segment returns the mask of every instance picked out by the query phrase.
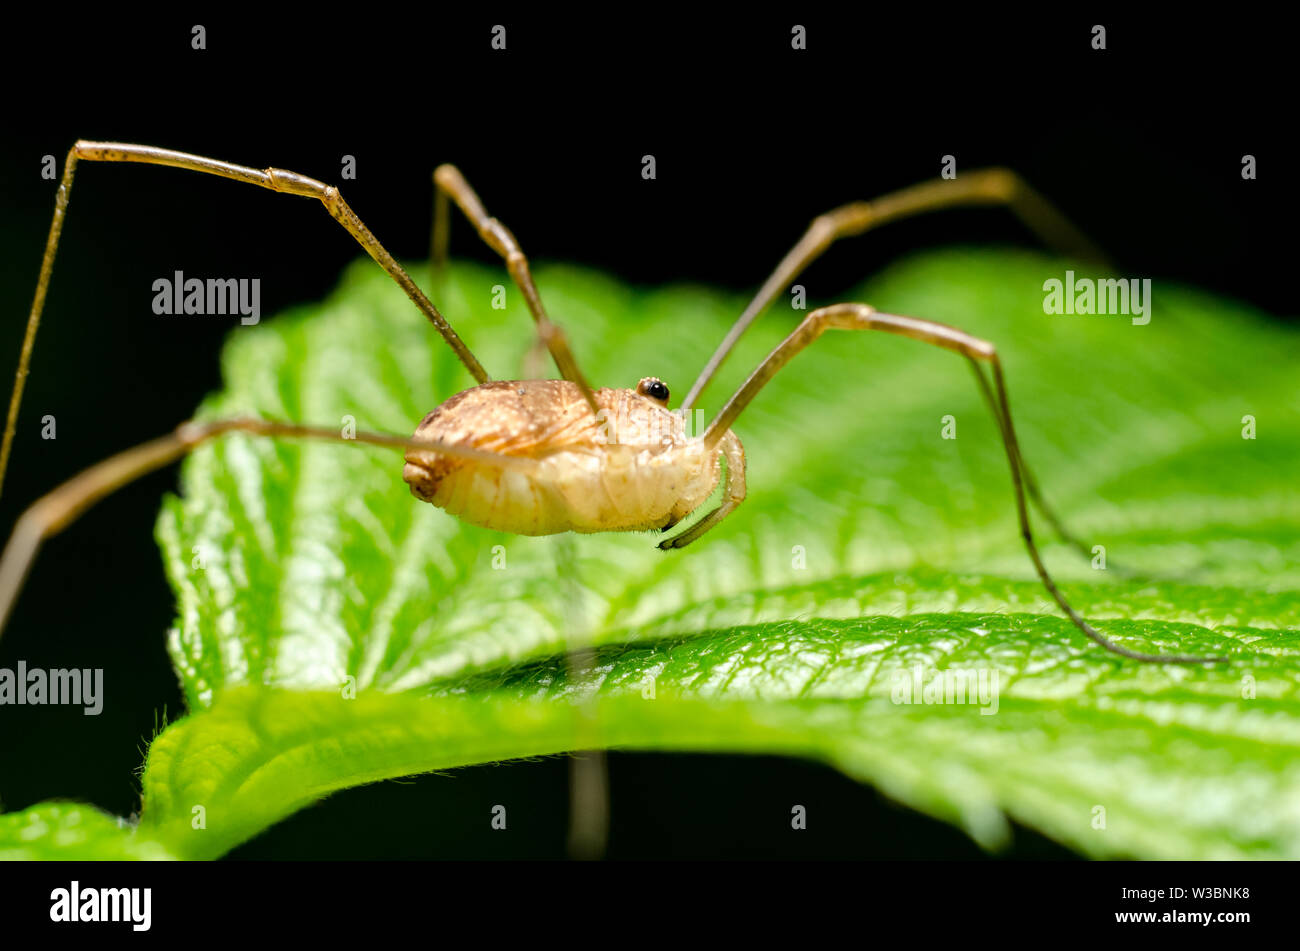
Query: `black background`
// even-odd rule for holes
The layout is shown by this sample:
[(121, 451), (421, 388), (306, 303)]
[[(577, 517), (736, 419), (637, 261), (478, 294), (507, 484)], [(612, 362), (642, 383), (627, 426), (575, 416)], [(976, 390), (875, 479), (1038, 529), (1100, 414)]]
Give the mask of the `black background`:
[[(337, 181), (342, 155), (357, 156), (358, 180), (339, 183), (350, 204), (399, 259), (426, 254), (434, 165), (453, 160), (534, 257), (595, 265), (635, 284), (689, 281), (753, 290), (817, 212), (935, 176), (945, 153), (966, 169), (997, 163), (1018, 169), (1129, 272), (1197, 283), (1291, 319), (1295, 177), (1285, 145), (1294, 121), (1294, 81), (1280, 23), (1144, 19), (1098, 14), (813, 13), (806, 6), (742, 17), (634, 6), (600, 15), (413, 12), (374, 3), (344, 15), (249, 7), (248, 16), (70, 17), (8, 27), (4, 43), (6, 110), (0, 166), (0, 358), (15, 363), (57, 185), (39, 177), (42, 155), (62, 157), (77, 137), (148, 143)], [(326, 295), (359, 250), (316, 203), (176, 170), (88, 163), (81, 165), (0, 511), (6, 530), (26, 502), (95, 460), (175, 426), (219, 383), (217, 356), (228, 323), (153, 319), (151, 281), (174, 270), (261, 277), (263, 315)], [(88, 719), (72, 708), (6, 708), (0, 721), (0, 795), (7, 810), (58, 797), (89, 801), (120, 815), (138, 808), (135, 770), (156, 721), (183, 709), (162, 642), (173, 608), (151, 533), (161, 494), (175, 486), (174, 468), (129, 487), (46, 547), (0, 646), (0, 665), (104, 667), (110, 695), (103, 715)], [(612, 757), (612, 857), (808, 856), (977, 858), (983, 853), (959, 832), (904, 809), (820, 766), (777, 759), (620, 754)], [(346, 792), (294, 817), (234, 853), (244, 858), (563, 856), (568, 762), (559, 760), (466, 770)], [(950, 242), (1034, 244), (1007, 213), (986, 209), (917, 218), (845, 244), (808, 272), (810, 295), (828, 298), (904, 254)], [(1009, 857), (1067, 857), (1072, 853), (1020, 828)], [(791, 800), (834, 818), (796, 836), (787, 827)], [(487, 831), (486, 812), (494, 802), (514, 803), (509, 838)], [(457, 221), (452, 253), (493, 259)], [(790, 50), (790, 24), (808, 27), (808, 50)], [(1108, 26), (1108, 50), (1090, 49), (1092, 23)], [(507, 51), (489, 49), (492, 24), (507, 25)], [(1241, 181), (1241, 156), (1257, 156), (1259, 180)], [(39, 440), (40, 418), (57, 417), (58, 440)], [(207, 26), (207, 50), (190, 49), (192, 23)], [(641, 180), (641, 155), (657, 157), (657, 180)], [(717, 341), (699, 340), (701, 364)]]

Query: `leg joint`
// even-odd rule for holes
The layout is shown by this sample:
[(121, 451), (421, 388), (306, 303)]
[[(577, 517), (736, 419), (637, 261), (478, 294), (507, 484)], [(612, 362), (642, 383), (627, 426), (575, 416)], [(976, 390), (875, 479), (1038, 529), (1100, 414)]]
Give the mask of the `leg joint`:
[(268, 187), (275, 191), (307, 197), (315, 197), (324, 200), (332, 192), (335, 198), (338, 190), (317, 180), (295, 172), (272, 167), (264, 169)]
[(826, 244), (838, 238), (855, 236), (867, 230), (875, 221), (875, 210), (870, 202), (860, 201), (839, 207), (823, 214), (814, 219), (814, 226), (826, 229)]
[(1023, 186), (1023, 181), (1017, 173), (1004, 167), (994, 167), (981, 171), (983, 190), (986, 194), (1000, 202), (1011, 203)]

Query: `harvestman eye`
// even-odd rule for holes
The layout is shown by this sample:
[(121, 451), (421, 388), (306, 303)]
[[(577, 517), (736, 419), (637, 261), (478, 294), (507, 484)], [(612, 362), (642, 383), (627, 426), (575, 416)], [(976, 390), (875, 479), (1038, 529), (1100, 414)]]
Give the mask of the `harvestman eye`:
[[(8, 465), (21, 399), (77, 164), (82, 161), (147, 163), (203, 172), (289, 194), (317, 199), (405, 292), (454, 352), (476, 384), (429, 413), (411, 437), (365, 432), (345, 441), (335, 429), (256, 419), (186, 422), (169, 434), (111, 457), (52, 490), (23, 513), (0, 560), (0, 626), (2, 630), (41, 541), (68, 526), (85, 509), (122, 486), (176, 460), (205, 442), (233, 431), (279, 438), (307, 438), (404, 449), (404, 476), (413, 494), (468, 522), (517, 534), (668, 530), (702, 507), (725, 477), (721, 503), (685, 530), (659, 543), (666, 551), (692, 544), (735, 510), (746, 498), (745, 452), (732, 426), (771, 378), (829, 329), (884, 331), (955, 352), (967, 361), (998, 426), (1010, 471), (1017, 521), (1028, 555), (1044, 587), (1076, 628), (1109, 651), (1137, 661), (1210, 664), (1226, 658), (1139, 654), (1109, 640), (1075, 611), (1048, 573), (1031, 530), (1027, 509), (1032, 503), (1065, 540), (1087, 554), (1046, 504), (1021, 454), (1010, 410), (1002, 363), (994, 345), (953, 327), (920, 318), (880, 313), (865, 303), (843, 303), (814, 310), (763, 360), (711, 421), (701, 438), (685, 433), (685, 414), (667, 411), (668, 387), (658, 378), (643, 378), (635, 389), (592, 389), (578, 367), (563, 332), (547, 315), (524, 254), (510, 230), (489, 214), (459, 171), (448, 164), (436, 169), (432, 265), (445, 266), (451, 201), (463, 212), (486, 243), (501, 256), (531, 311), (539, 341), (551, 355), (560, 373), (560, 380), (493, 381), (453, 328), (331, 185), (279, 168), (256, 169), (155, 147), (80, 141), (68, 153), (19, 363), (0, 455), (0, 481)], [(819, 216), (767, 280), (701, 371), (681, 407), (690, 411), (738, 340), (761, 312), (835, 241), (911, 215), (957, 206), (1002, 205), (1012, 210), (1051, 244), (1099, 260), (1104, 259), (1050, 204), (1010, 171), (991, 169), (907, 188), (870, 202), (854, 202)], [(601, 418), (635, 418), (635, 430), (654, 434), (643, 443), (606, 440)], [(476, 430), (474, 420), (492, 419), (492, 431)]]
[(637, 392), (641, 395), (667, 406), (670, 396), (670, 391), (666, 384), (656, 378), (644, 378), (638, 383)]

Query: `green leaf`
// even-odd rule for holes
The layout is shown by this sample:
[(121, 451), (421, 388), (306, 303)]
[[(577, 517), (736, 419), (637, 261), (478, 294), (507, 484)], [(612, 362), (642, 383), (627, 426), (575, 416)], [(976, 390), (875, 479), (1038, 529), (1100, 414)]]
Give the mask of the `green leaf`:
[(68, 802), (51, 801), (39, 804), (19, 812), (0, 815), (0, 861), (29, 860), (89, 860), (168, 859), (172, 857), (163, 846), (143, 836), (138, 836), (126, 822), (107, 815), (89, 806)]
[[(1294, 805), (1300, 726), (1295, 674), (1300, 616), (1299, 400), (1294, 382), (1299, 336), (1238, 304), (1157, 283), (1152, 321), (1043, 314), (1043, 281), (1072, 265), (1035, 254), (959, 250), (908, 260), (845, 298), (957, 325), (999, 345), (1025, 454), (1048, 495), (1087, 545), (1104, 545), (1111, 569), (1096, 570), (1065, 545), (1046, 543), (1045, 557), (1075, 605), (1104, 631), (1134, 649), (1232, 655), (1232, 663), (1205, 668), (1140, 665), (1101, 651), (1060, 616), (1019, 547), (1005, 456), (964, 361), (949, 353), (886, 335), (831, 332), (775, 379), (735, 426), (748, 451), (749, 500), (722, 525), (682, 552), (661, 553), (646, 534), (521, 538), (467, 526), (409, 496), (398, 454), (374, 448), (227, 438), (194, 454), (183, 467), (183, 498), (167, 500), (157, 528), (180, 615), (168, 644), (194, 715), (166, 729), (149, 754), (142, 825), (178, 855), (215, 856), (328, 791), (388, 776), (591, 746), (788, 753), (824, 759), (910, 805), (959, 824), (990, 849), (1005, 842), (1007, 813), (1088, 854), (1149, 857), (1300, 856), (1300, 812)], [(241, 414), (409, 434), (428, 410), (473, 382), (396, 288), (369, 262), (360, 262), (330, 301), (233, 333), (224, 358), (227, 389), (204, 404), (207, 417)], [(657, 374), (680, 396), (744, 301), (697, 287), (634, 291), (590, 271), (552, 266), (537, 274), (549, 310), (568, 330), (580, 362), (597, 385), (624, 386)], [(531, 343), (531, 321), (512, 287), (505, 311), (490, 307), (501, 270), (460, 263), (432, 296), (494, 376), (519, 377)], [(997, 713), (979, 704), (894, 703), (906, 684), (957, 669), (998, 673)], [(753, 329), (705, 400), (713, 409), (801, 315), (781, 304)], [(603, 644), (594, 674), (571, 676), (561, 657), (567, 646)], [(572, 699), (596, 696), (598, 717), (575, 717)], [(215, 819), (197, 834), (188, 817), (198, 803)], [(1243, 416), (1256, 418), (1257, 439), (1243, 439)], [(946, 415), (956, 419), (957, 439), (940, 438)], [(640, 698), (653, 675), (655, 700)]]

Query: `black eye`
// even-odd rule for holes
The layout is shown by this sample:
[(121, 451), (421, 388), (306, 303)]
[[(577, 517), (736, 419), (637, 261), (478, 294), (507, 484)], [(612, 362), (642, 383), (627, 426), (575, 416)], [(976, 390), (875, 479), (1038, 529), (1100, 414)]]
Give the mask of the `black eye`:
[(638, 390), (641, 394), (657, 401), (666, 403), (669, 399), (670, 395), (669, 389), (665, 383), (656, 378), (647, 378), (639, 382)]

